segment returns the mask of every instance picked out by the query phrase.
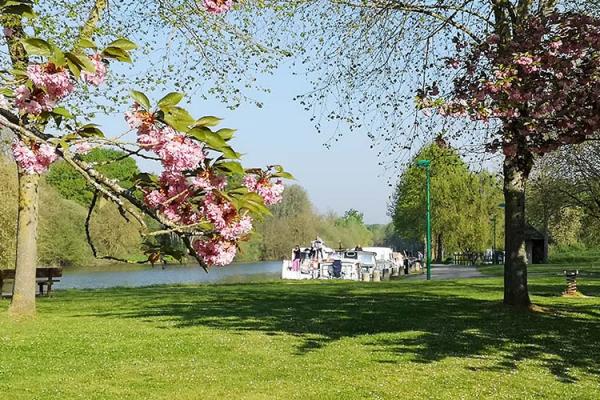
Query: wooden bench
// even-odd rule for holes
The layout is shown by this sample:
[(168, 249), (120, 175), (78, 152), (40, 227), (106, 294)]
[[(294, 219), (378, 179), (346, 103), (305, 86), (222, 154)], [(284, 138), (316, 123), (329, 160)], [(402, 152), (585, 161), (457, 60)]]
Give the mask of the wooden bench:
[[(43, 296), (43, 295), (50, 296), (52, 291), (52, 285), (61, 280), (55, 279), (62, 277), (63, 269), (58, 267), (54, 267), (52, 268), (36, 268), (36, 280), (39, 290), (38, 295)], [(2, 293), (3, 284), (8, 281), (14, 281), (15, 277), (15, 269), (0, 269), (0, 295), (6, 297), (11, 297), (13, 293), (7, 294)], [(44, 294), (44, 288), (46, 289)]]

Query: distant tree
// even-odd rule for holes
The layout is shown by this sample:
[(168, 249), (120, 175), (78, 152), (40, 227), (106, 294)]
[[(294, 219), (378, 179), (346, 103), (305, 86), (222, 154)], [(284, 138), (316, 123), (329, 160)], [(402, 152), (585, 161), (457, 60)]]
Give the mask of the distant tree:
[[(465, 162), (461, 159), (456, 150), (434, 143), (423, 148), (414, 159), (431, 159), (432, 242), (437, 263), (443, 261), (444, 252), (448, 250), (483, 250), (491, 241), (490, 233), (491, 229), (490, 219), (494, 214), (494, 209), (501, 201), (501, 193), (498, 182), (488, 174), (476, 174), (471, 172)], [(390, 207), (390, 212), (396, 232), (402, 238), (422, 240), (425, 234), (425, 172), (413, 162), (400, 177)]]
[(362, 213), (355, 209), (351, 208), (344, 213), (343, 219), (347, 221), (355, 221), (355, 222), (360, 224), (364, 224), (364, 219), (363, 221), (364, 216), (363, 213)]
[[(116, 179), (122, 187), (132, 187), (136, 177), (140, 172), (134, 159), (123, 152), (118, 150), (103, 148), (92, 149), (88, 154), (82, 156), (83, 160), (93, 165), (96, 165), (96, 169), (110, 179)], [(50, 168), (46, 176), (46, 181), (57, 189), (62, 196), (87, 206), (92, 201), (94, 189), (73, 167), (64, 161), (60, 161), (53, 164)]]

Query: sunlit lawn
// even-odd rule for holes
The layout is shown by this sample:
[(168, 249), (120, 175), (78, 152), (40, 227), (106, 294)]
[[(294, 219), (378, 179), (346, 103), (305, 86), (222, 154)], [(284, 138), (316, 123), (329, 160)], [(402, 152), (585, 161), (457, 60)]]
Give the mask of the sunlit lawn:
[[(564, 287), (562, 276), (532, 277), (533, 301), (544, 308), (543, 312), (509, 312), (501, 304), (501, 279), (496, 277), (448, 282), (401, 281), (377, 284), (361, 284), (345, 282), (272, 283), (57, 292), (54, 298), (40, 300), (37, 321), (11, 323), (4, 313), (9, 301), (0, 301), (0, 399), (448, 399), (600, 399), (600, 297), (569, 299), (559, 297)], [(600, 296), (600, 280), (581, 280), (581, 290), (589, 296)]]

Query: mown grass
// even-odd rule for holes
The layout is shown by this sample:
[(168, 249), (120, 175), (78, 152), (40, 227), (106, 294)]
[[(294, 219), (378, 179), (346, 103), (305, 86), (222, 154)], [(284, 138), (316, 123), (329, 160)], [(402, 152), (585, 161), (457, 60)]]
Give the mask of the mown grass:
[[(550, 255), (548, 264), (533, 264), (528, 266), (528, 276), (564, 276), (564, 270), (579, 270), (581, 279), (596, 278), (600, 279), (600, 250), (580, 250), (582, 251), (564, 252)], [(503, 265), (481, 265), (477, 267), (481, 273), (491, 276), (503, 276)]]
[[(434, 282), (404, 280), (378, 284), (363, 284), (347, 282), (288, 282), (224, 285), (180, 286), (57, 292), (54, 298), (39, 300), (37, 320), (14, 323), (5, 314), (8, 301), (0, 301), (0, 394), (7, 399), (428, 399), (599, 399), (600, 395), (600, 297), (568, 299), (559, 296), (564, 287), (561, 277), (531, 277), (532, 300), (543, 309), (538, 312), (509, 310), (501, 305), (501, 278), (492, 278)], [(580, 287), (588, 296), (600, 296), (600, 280), (585, 280)]]

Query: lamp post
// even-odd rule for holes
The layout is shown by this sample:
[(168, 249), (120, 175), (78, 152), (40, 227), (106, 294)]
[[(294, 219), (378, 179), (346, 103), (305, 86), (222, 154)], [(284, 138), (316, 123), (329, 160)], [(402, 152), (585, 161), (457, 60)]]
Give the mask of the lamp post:
[(431, 281), (431, 212), (430, 189), (430, 168), (431, 164), (430, 160), (417, 160), (417, 166), (425, 169), (426, 173), (426, 221), (427, 239), (426, 255), (427, 275), (426, 279)]
[(493, 254), (495, 254), (496, 248), (496, 229), (497, 215), (494, 214), (491, 220), (493, 225), (493, 239), (492, 248)]
[[(496, 244), (496, 229), (497, 215), (495, 212), (491, 220), (491, 221), (493, 225), (493, 239), (492, 248), (493, 252), (492, 259), (493, 264), (497, 264), (498, 262), (498, 258), (496, 253), (497, 249)], [(505, 208), (505, 203), (502, 203), (498, 204), (499, 209), (500, 208)]]

